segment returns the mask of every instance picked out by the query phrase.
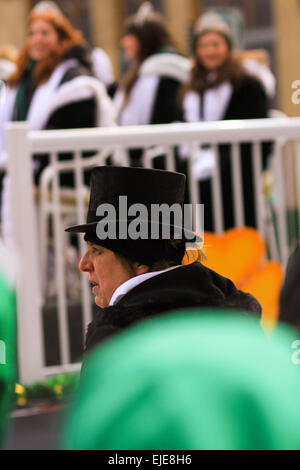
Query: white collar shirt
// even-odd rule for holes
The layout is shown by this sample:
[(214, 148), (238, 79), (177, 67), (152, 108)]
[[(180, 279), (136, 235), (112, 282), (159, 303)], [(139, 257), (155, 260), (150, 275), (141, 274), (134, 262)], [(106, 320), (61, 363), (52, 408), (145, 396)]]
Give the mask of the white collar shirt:
[(127, 281), (119, 286), (115, 291), (110, 301), (109, 306), (113, 306), (117, 304), (121, 299), (123, 297), (130, 291), (137, 286), (146, 281), (154, 277), (177, 268), (181, 266), (173, 266), (175, 267), (168, 268), (168, 269), (157, 272), (151, 272), (140, 275), (132, 278)]

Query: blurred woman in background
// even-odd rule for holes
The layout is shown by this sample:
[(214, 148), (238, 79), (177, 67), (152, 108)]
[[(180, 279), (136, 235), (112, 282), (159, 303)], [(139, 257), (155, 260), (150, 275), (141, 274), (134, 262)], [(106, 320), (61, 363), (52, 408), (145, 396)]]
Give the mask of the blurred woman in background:
[[(52, 2), (40, 2), (31, 13), (28, 20), (26, 45), (21, 52), (17, 64), (17, 70), (8, 80), (9, 89), (6, 106), (2, 114), (2, 121), (28, 121), (31, 130), (91, 127), (98, 125), (108, 125), (112, 123), (112, 111), (105, 89), (99, 81), (92, 78), (91, 65), (86, 49), (84, 40), (80, 31), (74, 29), (68, 20)], [(2, 138), (0, 147), (4, 151), (4, 143)]]
[[(5, 123), (11, 121), (27, 121), (30, 130), (57, 129), (69, 129), (111, 125), (114, 121), (114, 110), (113, 105), (106, 92), (105, 86), (92, 76), (92, 67), (88, 56), (84, 39), (80, 31), (76, 31), (54, 2), (42, 1), (35, 6), (28, 19), (26, 43), (17, 61), (17, 69), (7, 82), (5, 105), (0, 107), (0, 161), (6, 161), (6, 151), (4, 131)], [(6, 187), (2, 203), (2, 219), (4, 236), (7, 241), (7, 235), (10, 231), (6, 223), (9, 219), (9, 205), (5, 198), (7, 193)], [(40, 173), (48, 163), (47, 156), (35, 157), (34, 167), (36, 184), (38, 182)]]
[(267, 83), (266, 72), (263, 77), (263, 66), (257, 66), (257, 71), (252, 67), (250, 74), (249, 70), (251, 66), (248, 59), (245, 63), (235, 55), (233, 34), (230, 28), (221, 17), (213, 13), (207, 13), (197, 22), (194, 31), (194, 64), (188, 89), (184, 99), (184, 109), (186, 120), (191, 121), (212, 121), (238, 119), (252, 119), (268, 117), (268, 93), (269, 87)]
[[(268, 118), (269, 96), (272, 92), (272, 82), (273, 76), (266, 66), (253, 64), (254, 61), (243, 61), (235, 56), (234, 43), (232, 31), (225, 21), (218, 15), (214, 13), (206, 13), (196, 24), (194, 32), (194, 62), (189, 85), (184, 91), (183, 105), (184, 119), (189, 122)], [(201, 198), (205, 206), (205, 222), (206, 230), (213, 230), (212, 214), (211, 183), (208, 176), (213, 174), (214, 168), (214, 156), (211, 149), (205, 149), (203, 155), (194, 168), (197, 177), (201, 182)], [(222, 193), (225, 228), (231, 228), (234, 224), (232, 182), (231, 177), (230, 149), (226, 146), (219, 146), (222, 187)], [(251, 150), (248, 146), (242, 145), (242, 170), (243, 188), (245, 188), (244, 203), (246, 214), (246, 225), (255, 226), (254, 193), (254, 185), (252, 177)], [(266, 157), (267, 148), (263, 153)]]
[[(118, 123), (123, 126), (130, 125), (165, 124), (183, 119), (178, 100), (178, 92), (182, 84), (188, 81), (190, 69), (190, 61), (178, 53), (162, 15), (153, 11), (151, 4), (147, 1), (140, 9), (136, 15), (128, 19), (125, 26), (121, 44), (125, 54), (131, 65), (130, 69), (121, 82), (114, 99), (118, 112)], [(140, 151), (132, 158), (132, 164), (139, 164)]]

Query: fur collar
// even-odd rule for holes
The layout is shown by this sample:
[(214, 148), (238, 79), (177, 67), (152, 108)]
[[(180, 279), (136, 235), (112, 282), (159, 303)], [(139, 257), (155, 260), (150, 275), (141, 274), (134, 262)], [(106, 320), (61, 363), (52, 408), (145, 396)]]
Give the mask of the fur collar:
[(139, 285), (124, 296), (116, 306), (99, 309), (93, 322), (89, 325), (86, 340), (86, 351), (107, 338), (141, 320), (171, 311), (189, 308), (206, 309), (220, 308), (233, 309), (260, 314), (262, 309), (254, 297), (238, 290), (231, 281), (210, 270), (199, 263), (196, 263), (190, 266), (186, 266), (163, 273)]
[(76, 59), (80, 65), (84, 66), (89, 72), (92, 72), (92, 64), (91, 55), (88, 50), (88, 49), (82, 46), (78, 45), (76, 45), (67, 50), (64, 56), (63, 60), (74, 59)]
[(144, 61), (140, 68), (140, 75), (151, 75), (166, 76), (178, 80), (179, 82), (186, 83), (189, 81), (192, 65), (189, 59), (178, 54), (172, 53), (162, 53), (153, 55)]
[(276, 80), (270, 69), (265, 65), (255, 60), (251, 59), (246, 59), (243, 61), (243, 65), (249, 75), (257, 78), (261, 83), (264, 88), (266, 93), (270, 99), (274, 98), (276, 91)]
[(96, 99), (98, 112), (96, 125), (100, 127), (114, 125), (115, 121), (115, 111), (112, 103), (106, 92), (104, 85), (95, 78), (87, 76), (80, 76), (65, 83), (59, 87), (53, 98), (49, 112), (49, 116), (55, 112), (58, 109), (71, 103), (89, 99), (94, 97)]
[(6, 80), (14, 73), (16, 69), (16, 65), (12, 62), (6, 59), (1, 59), (0, 57), (0, 80)]

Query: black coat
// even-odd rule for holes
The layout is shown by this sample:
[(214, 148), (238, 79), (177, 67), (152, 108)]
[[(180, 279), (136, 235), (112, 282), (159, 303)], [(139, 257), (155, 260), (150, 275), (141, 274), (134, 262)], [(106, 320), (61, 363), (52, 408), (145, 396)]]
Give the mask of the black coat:
[[(88, 128), (96, 126), (96, 119), (97, 105), (96, 100), (93, 96), (92, 98), (85, 99), (67, 104), (55, 110), (49, 118), (45, 129), (65, 129)], [(80, 46), (75, 46), (69, 50), (64, 59), (65, 60), (73, 58), (78, 60), (78, 65), (72, 67), (68, 69), (61, 81), (60, 86), (78, 77), (85, 76), (92, 76), (92, 67), (87, 50)]]
[(158, 275), (142, 283), (131, 290), (119, 301), (117, 305), (98, 310), (94, 319), (88, 327), (85, 349), (87, 351), (104, 340), (140, 321), (166, 312), (188, 308), (204, 308), (207, 312), (207, 308), (219, 308), (234, 309), (257, 314), (261, 314), (261, 306), (252, 295), (239, 291), (230, 280), (223, 277), (199, 263), (195, 263), (188, 266), (183, 266)]
[[(71, 129), (91, 128), (97, 125), (96, 119), (97, 113), (97, 103), (95, 97), (78, 100), (63, 105), (54, 110), (50, 116), (45, 127), (46, 130)], [(59, 87), (79, 77), (86, 76), (92, 76), (92, 68), (88, 53), (86, 49), (80, 46), (75, 46), (69, 50), (64, 60), (73, 58), (78, 60), (78, 65), (73, 66), (68, 69), (60, 82)], [(41, 173), (49, 163), (49, 157), (45, 155), (35, 155), (34, 158), (36, 162), (35, 183), (38, 186)], [(73, 174), (64, 173), (60, 178), (60, 184), (63, 186), (74, 187), (74, 178)], [(71, 159), (74, 157), (70, 154), (60, 154), (59, 160)], [(83, 156), (91, 156), (89, 153)]]
[(161, 77), (159, 83), (155, 98), (154, 104), (153, 106), (150, 124), (167, 124), (183, 120), (183, 114), (179, 104), (178, 94), (182, 83), (177, 80), (173, 78), (167, 77)]
[(249, 119), (268, 118), (268, 98), (265, 90), (260, 81), (256, 78), (251, 76), (245, 75), (245, 76), (239, 86), (234, 87), (233, 93), (225, 113), (223, 120)]
[[(181, 61), (183, 57), (173, 51), (171, 54), (175, 60), (175, 69), (173, 64), (169, 69), (169, 64), (163, 74), (159, 65), (155, 62), (152, 71), (152, 75), (159, 78), (158, 86), (153, 97), (152, 107), (149, 124), (154, 125), (167, 124), (184, 120), (183, 119), (183, 112), (180, 104), (179, 95), (182, 84), (183, 77), (178, 72), (183, 70)], [(130, 150), (130, 156), (131, 166), (143, 166), (142, 157), (143, 153), (143, 149)], [(161, 158), (155, 158), (155, 168), (164, 169), (164, 165)], [(153, 54), (152, 59), (156, 57), (156, 56), (161, 58), (166, 57), (164, 53)], [(146, 94), (148, 90), (145, 88), (144, 93)], [(148, 60), (147, 58), (143, 64)]]
[[(183, 85), (178, 80), (168, 77), (161, 77), (158, 86), (154, 100), (151, 116), (149, 124), (153, 125), (168, 124), (183, 120), (183, 112), (179, 105), (179, 101), (178, 96), (180, 88)], [(131, 166), (143, 166), (142, 161), (143, 150), (139, 149), (130, 150), (130, 156)], [(154, 162), (154, 168), (159, 169), (164, 169), (164, 159), (157, 157)]]
[[(234, 87), (231, 98), (224, 115), (223, 120), (256, 119), (263, 119), (268, 117), (268, 98), (265, 89), (261, 83), (257, 78), (246, 75), (238, 87)], [(253, 176), (252, 151), (251, 144), (240, 144), (241, 159), (242, 185), (244, 192), (243, 197), (246, 226), (256, 227), (255, 188)], [(221, 171), (222, 199), (224, 218), (224, 229), (227, 230), (235, 226), (234, 215), (234, 200), (232, 171), (230, 154), (231, 154), (230, 146), (226, 145), (219, 145), (219, 163)], [(200, 185), (201, 191), (201, 199), (205, 205), (205, 229), (208, 231), (213, 231), (214, 227), (212, 211), (212, 199), (211, 192), (212, 186), (209, 179)], [(269, 143), (262, 143), (262, 166), (264, 170), (267, 165), (268, 157), (273, 146)]]
[(284, 322), (300, 330), (300, 248), (299, 245), (290, 258), (287, 269), (286, 274), (285, 280), (282, 289), (280, 297), (280, 315), (279, 317), (280, 321)]

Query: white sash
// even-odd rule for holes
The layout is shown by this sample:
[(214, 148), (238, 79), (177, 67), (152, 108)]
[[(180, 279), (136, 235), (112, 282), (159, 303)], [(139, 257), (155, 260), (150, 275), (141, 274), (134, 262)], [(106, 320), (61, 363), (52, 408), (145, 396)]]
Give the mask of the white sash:
[(51, 114), (52, 105), (53, 99), (59, 85), (65, 74), (70, 68), (78, 65), (78, 61), (75, 59), (70, 59), (59, 64), (55, 69), (47, 82), (37, 88), (32, 98), (27, 117), (27, 121), (29, 125), (30, 130), (40, 130), (44, 129)]
[[(55, 69), (47, 82), (36, 89), (31, 101), (28, 113), (27, 120), (30, 130), (40, 130), (44, 128), (50, 116), (51, 107), (56, 90), (67, 70), (74, 66), (78, 65), (78, 61), (75, 59), (70, 59), (63, 62), (58, 66)], [(1, 97), (0, 112), (0, 163), (6, 160), (5, 143), (5, 124), (12, 120), (17, 90), (16, 88), (10, 88), (6, 87), (3, 100)]]
[(5, 160), (5, 123), (10, 121), (12, 118), (15, 100), (16, 94), (16, 90), (14, 87), (13, 89), (6, 87), (4, 90), (4, 86), (1, 91), (0, 106), (0, 163), (3, 163)]
[[(228, 82), (215, 88), (207, 90), (204, 94), (204, 116), (203, 121), (218, 121), (223, 119), (225, 115), (233, 92), (233, 86)], [(193, 175), (198, 181), (205, 180), (213, 176), (215, 169), (215, 160), (216, 156), (212, 148), (207, 148), (203, 149), (199, 149), (199, 156), (195, 161), (193, 165)], [(190, 90), (186, 95), (183, 102), (185, 120), (189, 122), (196, 122), (202, 120), (200, 115), (201, 103), (201, 99), (200, 94)], [(186, 146), (180, 146), (180, 155), (185, 158), (188, 154), (188, 150)]]
[(209, 89), (204, 93), (204, 117), (202, 120), (200, 115), (201, 99), (200, 95), (193, 91), (187, 93), (184, 99), (183, 108), (184, 106), (185, 119), (187, 122), (212, 121), (218, 121), (223, 119), (226, 113), (233, 91), (232, 85), (228, 82), (226, 82), (215, 88)]

